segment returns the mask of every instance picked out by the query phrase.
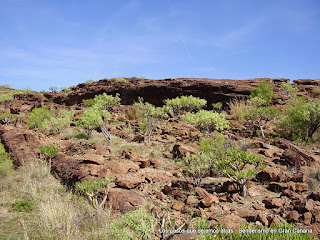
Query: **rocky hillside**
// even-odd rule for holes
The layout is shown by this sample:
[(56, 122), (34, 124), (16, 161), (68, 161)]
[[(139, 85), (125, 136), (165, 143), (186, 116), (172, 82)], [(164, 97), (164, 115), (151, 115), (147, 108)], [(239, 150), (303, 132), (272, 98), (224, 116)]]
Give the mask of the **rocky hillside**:
[[(97, 202), (106, 199), (105, 206), (111, 208), (115, 213), (123, 214), (136, 209), (141, 205), (149, 205), (150, 214), (158, 221), (157, 230), (165, 227), (175, 229), (196, 229), (193, 220), (198, 217), (208, 220), (208, 227), (213, 229), (221, 225), (233, 230), (245, 226), (262, 228), (287, 222), (308, 230), (314, 237), (320, 234), (320, 158), (319, 129), (311, 142), (299, 144), (284, 138), (277, 133), (276, 118), (265, 126), (266, 138), (262, 138), (258, 131), (250, 127), (250, 120), (238, 120), (232, 116), (228, 103), (234, 99), (248, 99), (253, 87), (257, 87), (262, 80), (266, 81), (274, 86), (274, 95), (271, 106), (276, 109), (287, 109), (289, 96), (280, 85), (288, 79), (218, 80), (214, 79), (183, 79), (145, 80), (131, 78), (119, 81), (115, 79), (105, 79), (91, 83), (84, 83), (56, 93), (39, 93), (17, 94), (14, 99), (0, 109), (0, 114), (10, 114), (10, 121), (0, 127), (0, 139), (11, 156), (16, 166), (24, 165), (41, 157), (40, 145), (55, 145), (59, 151), (51, 160), (52, 173), (72, 190), (78, 182), (90, 181), (107, 177), (111, 177), (114, 181), (108, 185), (108, 192), (101, 188), (98, 193)], [(243, 197), (237, 185), (229, 178), (219, 172), (212, 169), (203, 174), (201, 184), (195, 184), (179, 162), (187, 155), (196, 153), (201, 150), (200, 138), (215, 139), (216, 134), (222, 134), (229, 144), (233, 144), (243, 151), (259, 156), (265, 166), (246, 184), (249, 196)], [(212, 109), (212, 103), (221, 102), (231, 128), (220, 131), (205, 132), (183, 120), (183, 115), (176, 115), (160, 118), (155, 126), (150, 143), (147, 142), (142, 126), (143, 120), (140, 114), (134, 111), (133, 103), (138, 101), (138, 96), (158, 107), (163, 106), (163, 100), (188, 95), (207, 99), (207, 109)], [(75, 122), (82, 117), (85, 107), (81, 104), (84, 99), (89, 99), (103, 93), (114, 95), (120, 93), (121, 105), (112, 106), (110, 110), (111, 116), (107, 127), (112, 137), (112, 144), (108, 144), (100, 127), (94, 129), (91, 137), (87, 139), (82, 130)], [(50, 109), (57, 115), (60, 109), (72, 109), (76, 112), (72, 123), (59, 132), (27, 127), (31, 111), (39, 107)], [(295, 80), (292, 85), (299, 89), (295, 96), (305, 96), (311, 99), (319, 97), (320, 80)], [(170, 235), (176, 235), (174, 239), (197, 239), (200, 235), (171, 233), (161, 237), (169, 239)], [(161, 234), (156, 230), (155, 236), (160, 238)], [(168, 220), (174, 218), (174, 224)]]

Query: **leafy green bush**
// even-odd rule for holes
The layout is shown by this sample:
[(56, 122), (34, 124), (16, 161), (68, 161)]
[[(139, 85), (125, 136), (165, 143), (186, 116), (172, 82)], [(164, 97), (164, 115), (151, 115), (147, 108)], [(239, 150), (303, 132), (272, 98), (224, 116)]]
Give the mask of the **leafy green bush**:
[(129, 82), (123, 77), (119, 77), (114, 80), (117, 82)]
[(71, 110), (61, 109), (57, 115), (49, 119), (47, 119), (44, 121), (44, 125), (47, 126), (47, 129), (55, 133), (60, 133), (64, 128), (69, 127), (72, 122), (72, 118), (74, 114), (74, 111)]
[(294, 94), (300, 90), (298, 88), (293, 86), (290, 82), (290, 81), (286, 82), (282, 82), (281, 84), (281, 87), (285, 92), (288, 97), (290, 97)]
[(201, 99), (197, 97), (194, 97), (190, 95), (191, 96), (184, 96), (178, 97), (171, 99), (166, 99), (164, 102), (166, 105), (167, 106), (173, 110), (173, 112), (179, 114), (181, 111), (182, 110), (190, 112), (193, 110), (199, 110), (203, 107), (206, 106), (207, 102), (205, 99)]
[(140, 127), (144, 127), (140, 129), (145, 132), (145, 139), (149, 140), (148, 141), (149, 144), (151, 140), (151, 135), (152, 135), (155, 128), (156, 122), (157, 124), (157, 120), (161, 115), (162, 113), (160, 109), (157, 108), (151, 104), (146, 102), (145, 101), (144, 103), (142, 98), (139, 98), (140, 103), (136, 103), (132, 106), (135, 108), (140, 110), (141, 114), (143, 123)]
[(58, 152), (58, 148), (56, 146), (52, 145), (41, 145), (40, 148), (40, 152), (45, 155), (47, 159), (52, 159)]
[(272, 98), (274, 94), (273, 90), (274, 86), (266, 81), (260, 81), (258, 87), (252, 89), (250, 94), (250, 98), (249, 102), (255, 105), (262, 106), (266, 106), (271, 104)]
[(27, 121), (27, 127), (30, 129), (48, 129), (47, 123), (52, 117), (52, 113), (49, 109), (43, 108), (34, 108), (31, 112)]
[(155, 233), (155, 228), (157, 223), (155, 218), (152, 215), (148, 214), (146, 210), (141, 207), (141, 208), (127, 213), (122, 216), (121, 219), (115, 220), (110, 223), (109, 226), (113, 236), (117, 239), (129, 240), (134, 239), (152, 239)]
[(226, 150), (226, 157), (223, 158), (215, 162), (215, 168), (220, 171), (226, 176), (236, 183), (237, 183), (240, 189), (242, 195), (245, 197), (248, 195), (247, 186), (247, 182), (259, 172), (257, 168), (260, 163), (262, 163), (262, 158), (247, 152), (243, 152), (233, 147)]
[(283, 130), (283, 132), (287, 138), (294, 140), (300, 140), (305, 141), (311, 139), (314, 133), (319, 129), (320, 125), (320, 100), (319, 98), (315, 100), (307, 103), (304, 99), (297, 102), (292, 103), (288, 110), (285, 113), (285, 117), (281, 120), (280, 126)]
[(191, 177), (193, 186), (200, 186), (202, 182), (203, 177), (209, 172), (213, 172), (214, 163), (225, 156), (226, 148), (228, 148), (226, 139), (222, 134), (217, 134), (212, 138), (201, 138), (199, 141), (200, 147), (199, 152), (194, 154), (186, 153), (188, 154), (177, 162), (182, 166), (182, 172), (185, 178)]
[(142, 75), (140, 77), (141, 80), (145, 80), (146, 78), (146, 76)]
[(212, 106), (214, 110), (219, 112), (219, 110), (220, 112), (223, 106), (222, 102), (216, 102), (218, 103), (213, 103)]
[(22, 200), (16, 200), (14, 204), (13, 205), (13, 209), (16, 211), (20, 212), (24, 212), (31, 211), (35, 209), (35, 202), (31, 199), (26, 199)]
[(87, 134), (88, 139), (89, 139), (93, 130), (104, 123), (102, 116), (103, 113), (106, 117), (111, 115), (110, 114), (110, 113), (105, 111), (103, 112), (99, 109), (96, 107), (91, 107), (89, 108), (88, 108), (84, 111), (82, 116), (77, 120), (75, 122), (76, 126), (81, 127)]
[(246, 114), (245, 116), (246, 118), (252, 126), (257, 128), (260, 129), (263, 139), (265, 136), (263, 129), (266, 124), (270, 121), (274, 119), (280, 112), (280, 111), (273, 108), (267, 107), (261, 107), (257, 108), (250, 108)]
[(10, 158), (10, 154), (6, 152), (5, 148), (0, 139), (0, 177), (6, 177), (11, 175), (13, 171), (13, 162)]
[(94, 97), (94, 101), (96, 106), (100, 109), (109, 111), (111, 107), (112, 106), (116, 105), (120, 105), (121, 101), (120, 95), (118, 92), (115, 96), (115, 97), (111, 95), (108, 95), (105, 93), (98, 95)]
[(203, 110), (198, 111), (200, 112), (194, 113), (187, 113), (183, 118), (183, 120), (192, 124), (198, 127), (199, 129), (204, 130), (208, 132), (215, 130), (221, 131), (225, 129), (229, 129), (230, 128), (229, 123), (226, 119), (226, 118), (225, 114), (211, 111)]
[(93, 83), (95, 81), (93, 80), (87, 80), (86, 83)]

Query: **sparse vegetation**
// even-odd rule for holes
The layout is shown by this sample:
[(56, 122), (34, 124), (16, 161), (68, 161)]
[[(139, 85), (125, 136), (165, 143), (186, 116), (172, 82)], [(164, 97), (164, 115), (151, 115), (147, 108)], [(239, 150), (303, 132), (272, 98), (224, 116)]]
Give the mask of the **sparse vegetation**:
[(241, 121), (245, 120), (245, 116), (249, 108), (249, 107), (245, 100), (241, 99), (238, 99), (236, 98), (232, 100), (228, 103), (230, 110), (230, 114), (232, 118), (232, 119), (236, 120)]
[(314, 133), (319, 129), (320, 125), (320, 99), (316, 99), (313, 101), (306, 102), (305, 100), (300, 100), (300, 101), (292, 103), (289, 109), (285, 113), (285, 117), (281, 120), (280, 126), (283, 130), (284, 135), (289, 139), (306, 141), (311, 139)]
[(49, 90), (54, 93), (55, 92), (57, 92), (58, 88), (57, 86), (51, 86), (50, 85)]
[(241, 151), (234, 147), (226, 149), (226, 157), (222, 158), (215, 162), (215, 168), (220, 171), (226, 176), (230, 178), (233, 181), (238, 184), (241, 193), (244, 197), (248, 196), (248, 192), (247, 185), (248, 181), (255, 176), (259, 172), (258, 167), (262, 162), (262, 158), (247, 152)]
[(252, 89), (251, 92), (249, 102), (254, 105), (259, 106), (267, 106), (271, 104), (272, 98), (274, 94), (273, 90), (274, 86), (266, 81), (261, 81), (258, 86), (258, 87)]
[(85, 82), (90, 84), (96, 81), (93, 80), (88, 80)]
[(189, 96), (180, 96), (182, 97), (177, 97), (173, 99), (168, 99), (164, 101), (165, 104), (169, 109), (170, 107), (175, 114), (180, 114), (182, 110), (185, 111), (190, 112), (194, 110), (199, 110), (205, 106), (206, 106), (207, 102), (205, 99), (201, 99), (197, 97)]
[(30, 113), (29, 117), (27, 121), (27, 127), (30, 129), (48, 129), (48, 124), (47, 126), (48, 121), (50, 121), (52, 117), (52, 114), (50, 110), (45, 108), (34, 108)]
[(25, 199), (21, 200), (16, 200), (13, 205), (13, 209), (16, 211), (21, 212), (31, 211), (35, 209), (35, 202), (31, 199)]
[(119, 77), (114, 80), (117, 82), (125, 82), (125, 83), (129, 81), (127, 80), (123, 77)]
[(199, 112), (195, 113), (187, 113), (183, 118), (183, 120), (192, 124), (196, 126), (201, 130), (203, 130), (207, 132), (208, 133), (213, 131), (214, 130), (222, 131), (222, 130), (230, 128), (229, 123), (226, 119), (226, 118), (225, 114), (206, 110), (200, 110)]

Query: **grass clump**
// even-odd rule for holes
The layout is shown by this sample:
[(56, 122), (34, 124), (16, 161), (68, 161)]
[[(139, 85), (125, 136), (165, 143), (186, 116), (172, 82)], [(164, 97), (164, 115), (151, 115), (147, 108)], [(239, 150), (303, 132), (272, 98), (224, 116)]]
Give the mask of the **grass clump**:
[(10, 158), (10, 154), (6, 152), (5, 148), (0, 139), (0, 177), (2, 178), (6, 178), (8, 177), (12, 174), (13, 170), (13, 162)]
[(245, 100), (237, 98), (232, 100), (228, 103), (230, 110), (229, 112), (232, 118), (232, 119), (240, 121), (244, 121), (245, 119), (245, 117), (249, 107)]
[(22, 200), (16, 200), (13, 205), (13, 209), (16, 211), (20, 212), (24, 212), (31, 211), (35, 209), (35, 202), (31, 199), (24, 199)]
[(144, 208), (140, 207), (139, 209), (129, 212), (125, 214), (119, 219), (115, 220), (110, 223), (109, 228), (111, 230), (111, 234), (117, 239), (129, 240), (132, 239), (155, 239), (154, 235), (155, 233), (155, 228), (157, 223), (155, 218), (151, 215), (147, 213), (147, 212)]

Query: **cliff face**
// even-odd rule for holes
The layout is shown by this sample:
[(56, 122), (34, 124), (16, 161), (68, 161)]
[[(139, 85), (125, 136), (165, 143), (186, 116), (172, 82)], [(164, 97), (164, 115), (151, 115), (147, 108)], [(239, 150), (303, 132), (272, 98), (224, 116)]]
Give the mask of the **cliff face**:
[(208, 106), (211, 106), (212, 103), (221, 102), (225, 103), (236, 97), (239, 98), (246, 98), (249, 96), (251, 88), (258, 86), (259, 82), (263, 80), (266, 80), (275, 85), (275, 91), (278, 92), (281, 82), (289, 80), (287, 79), (268, 79), (266, 78), (242, 80), (208, 79), (182, 78), (174, 79), (152, 80), (143, 80), (136, 78), (129, 78), (124, 82), (118, 82), (114, 79), (104, 79), (91, 83), (83, 83), (70, 88), (73, 90), (66, 94), (62, 92), (53, 94), (49, 93), (45, 95), (48, 100), (52, 100), (56, 103), (61, 104), (65, 104), (69, 106), (81, 103), (83, 99), (87, 99), (92, 98), (96, 95), (105, 92), (108, 94), (113, 94), (120, 93), (123, 105), (135, 103), (140, 95), (146, 101), (157, 106), (163, 105), (163, 100), (170, 98), (174, 98), (178, 96), (187, 95), (204, 98), (208, 101)]

